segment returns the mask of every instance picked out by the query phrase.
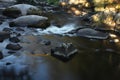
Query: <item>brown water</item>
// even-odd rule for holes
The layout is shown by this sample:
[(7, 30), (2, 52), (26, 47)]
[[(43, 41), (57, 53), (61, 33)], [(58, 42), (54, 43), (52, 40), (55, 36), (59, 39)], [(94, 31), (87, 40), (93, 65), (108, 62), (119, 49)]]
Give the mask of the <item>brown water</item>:
[[(66, 42), (70, 42), (74, 43), (77, 48), (79, 49), (79, 53), (74, 56), (71, 60), (67, 62), (63, 62), (59, 60), (58, 59), (48, 55), (49, 56), (31, 56), (34, 57), (34, 63), (31, 68), (31, 80), (119, 80), (120, 78), (120, 59), (119, 50), (116, 44), (111, 43), (107, 44), (109, 43), (106, 41), (96, 40), (92, 40), (84, 38), (72, 37), (58, 37), (56, 38), (58, 41), (63, 40)], [(47, 38), (52, 39), (54, 38), (55, 40), (55, 37), (51, 36), (47, 36)], [(112, 46), (109, 45), (113, 44), (112, 45)]]

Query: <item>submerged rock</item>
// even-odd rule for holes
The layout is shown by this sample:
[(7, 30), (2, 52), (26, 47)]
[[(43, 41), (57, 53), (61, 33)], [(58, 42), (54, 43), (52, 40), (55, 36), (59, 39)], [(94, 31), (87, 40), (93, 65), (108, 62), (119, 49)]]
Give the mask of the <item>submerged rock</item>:
[(0, 34), (0, 42), (1, 42), (5, 39), (9, 38), (10, 37), (10, 33), (8, 32), (1, 31)]
[(2, 59), (3, 58), (3, 54), (0, 50), (0, 59)]
[(34, 15), (27, 15), (29, 16), (25, 16), (19, 17), (10, 22), (10, 27), (19, 26), (24, 27), (28, 26), (26, 27), (40, 28), (45, 28), (49, 26), (50, 24), (50, 22), (49, 22), (47, 17)]
[(81, 29), (77, 32), (77, 36), (79, 36), (89, 38), (102, 39), (107, 39), (108, 38), (108, 34), (106, 33), (105, 33), (98, 31), (95, 30), (90, 28), (83, 28), (85, 29)]
[(71, 59), (72, 55), (76, 54), (78, 50), (71, 44), (73, 43), (62, 43), (61, 45), (52, 49), (51, 50), (51, 55), (54, 56), (63, 61), (67, 61)]
[(18, 5), (14, 5), (7, 8), (3, 11), (3, 15), (10, 17), (14, 17), (12, 18), (17, 17), (23, 15), (25, 15), (29, 12), (27, 11), (38, 10), (38, 8), (34, 6), (27, 4), (16, 4)]
[(13, 37), (8, 39), (11, 40), (9, 41), (16, 43), (20, 42), (20, 41), (17, 37)]
[(6, 49), (13, 50), (20, 50), (22, 47), (18, 44), (8, 44), (6, 47)]

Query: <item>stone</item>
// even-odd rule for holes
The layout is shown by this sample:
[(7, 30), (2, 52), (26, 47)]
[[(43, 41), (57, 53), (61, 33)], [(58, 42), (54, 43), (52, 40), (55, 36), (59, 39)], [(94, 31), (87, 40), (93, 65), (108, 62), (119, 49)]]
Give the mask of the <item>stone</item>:
[(20, 42), (20, 40), (16, 37), (12, 37), (8, 39), (11, 40), (9, 41), (16, 43)]
[(9, 54), (13, 54), (17, 52), (12, 51), (8, 51)]
[(3, 59), (3, 54), (0, 50), (0, 59)]
[(71, 59), (73, 55), (75, 55), (78, 51), (73, 45), (72, 43), (64, 43), (60, 44), (60, 45), (56, 47), (51, 49), (51, 55), (54, 56), (63, 61), (67, 61)]
[(77, 36), (89, 38), (98, 39), (107, 39), (108, 37), (108, 33), (104, 33), (90, 28), (86, 28), (78, 30), (78, 32), (76, 34)]
[(15, 19), (9, 23), (10, 25), (10, 27), (20, 26), (21, 27), (25, 27), (28, 26), (26, 27), (40, 28), (45, 28), (49, 26), (50, 24), (50, 22), (49, 22), (47, 17), (34, 15), (28, 15), (26, 16), (22, 16)]
[(20, 50), (22, 47), (18, 44), (11, 44), (11, 43), (7, 45), (6, 48), (6, 49), (13, 50)]
[(51, 41), (47, 40), (44, 40), (43, 39), (42, 44), (47, 45), (47, 46), (51, 44)]
[[(7, 8), (4, 10), (3, 11), (3, 15), (10, 17), (11, 17), (15, 18), (20, 16), (23, 15), (27, 15), (28, 11), (37, 10), (38, 10), (38, 8), (32, 5), (26, 4), (18, 4), (11, 6)], [(8, 15), (8, 13), (9, 13), (9, 14)]]
[(15, 18), (19, 16), (21, 16), (21, 11), (16, 8), (8, 8), (3, 11), (3, 15), (10, 17)]
[(1, 31), (0, 34), (0, 42), (1, 42), (6, 39), (10, 37), (10, 33), (8, 32)]
[(11, 33), (12, 29), (8, 28), (4, 28), (3, 31)]

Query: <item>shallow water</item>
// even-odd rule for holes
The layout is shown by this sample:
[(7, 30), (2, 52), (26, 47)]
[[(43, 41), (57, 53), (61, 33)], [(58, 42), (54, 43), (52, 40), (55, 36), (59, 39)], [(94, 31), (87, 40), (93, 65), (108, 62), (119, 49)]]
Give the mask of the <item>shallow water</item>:
[[(4, 65), (0, 65), (0, 80), (120, 80), (120, 42), (116, 43), (112, 42), (109, 41), (113, 39), (101, 40), (91, 39), (79, 37), (74, 36), (74, 34), (71, 34), (71, 36), (72, 37), (66, 36), (70, 34), (66, 34), (66, 33), (76, 29), (79, 28), (74, 24), (68, 24), (61, 27), (53, 26), (51, 26), (45, 30), (28, 28), (21, 28), (26, 31), (16, 31), (16, 28), (12, 28), (14, 32), (22, 33), (22, 35), (32, 35), (36, 37), (28, 38), (29, 40), (30, 38), (30, 42), (28, 41), (29, 42), (25, 42), (30, 45), (30, 46), (17, 52), (18, 53), (14, 56), (23, 55), (17, 58), (12, 55), (12, 57), (7, 55), (7, 50), (3, 48), (10, 42), (7, 40), (6, 40), (2, 43), (0, 43), (0, 49), (3, 51), (4, 55), (8, 56), (7, 58), (7, 62), (3, 60), (1, 62), (0, 60), (0, 64), (2, 64), (6, 65), (6, 63), (11, 62), (16, 63), (13, 65), (17, 74), (18, 74), (21, 68), (21, 63), (23, 68), (23, 65), (25, 65), (29, 67), (27, 69), (29, 70), (27, 74), (19, 75), (14, 75), (14, 70), (7, 74), (5, 74), (1, 76), (1, 71), (2, 73), (1, 66), (3, 66)], [(38, 54), (35, 55), (30, 53), (29, 51), (31, 51), (33, 49), (40, 49), (40, 47), (38, 43), (41, 40), (37, 38), (41, 36), (42, 36), (46, 39), (53, 41), (62, 42), (72, 42), (74, 45), (79, 51), (70, 61), (66, 62), (64, 62), (56, 58), (49, 55), (42, 56)], [(1, 25), (0, 26), (0, 31), (2, 31), (4, 27), (9, 28), (8, 24), (9, 23), (5, 22)], [(10, 66), (6, 68), (9, 70)], [(10, 35), (13, 36), (15, 35)]]

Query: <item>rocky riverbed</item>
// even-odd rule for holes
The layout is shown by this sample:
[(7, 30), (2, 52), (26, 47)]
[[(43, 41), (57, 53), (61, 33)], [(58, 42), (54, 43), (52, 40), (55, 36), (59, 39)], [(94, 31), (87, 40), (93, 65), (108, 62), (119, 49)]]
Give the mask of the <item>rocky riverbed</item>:
[(95, 28), (91, 24), (91, 19), (93, 15), (94, 17), (94, 13), (91, 13), (84, 16), (75, 16), (64, 11), (61, 7), (50, 5), (45, 4), (41, 6), (36, 6), (28, 4), (17, 4), (11, 0), (11, 2), (6, 2), (7, 0), (5, 1), (1, 1), (0, 6), (0, 80), (95, 80), (109, 80), (119, 80), (120, 66), (120, 42), (119, 31), (113, 30), (105, 30), (106, 28), (105, 26), (103, 30)]

